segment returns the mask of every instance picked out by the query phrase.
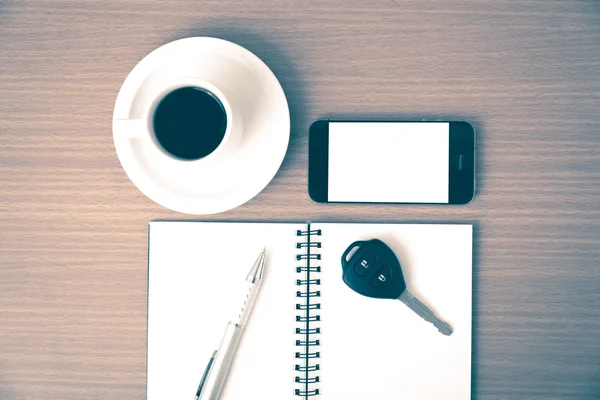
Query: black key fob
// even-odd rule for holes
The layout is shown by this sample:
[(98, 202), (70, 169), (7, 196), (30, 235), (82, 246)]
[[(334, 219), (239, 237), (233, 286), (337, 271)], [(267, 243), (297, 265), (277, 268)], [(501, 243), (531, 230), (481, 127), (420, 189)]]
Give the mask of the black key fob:
[[(388, 247), (385, 243), (377, 239), (373, 239), (366, 241), (357, 241), (351, 244), (342, 255), (343, 280), (351, 289), (360, 294), (369, 297), (375, 298), (398, 299), (402, 293), (406, 290), (406, 285), (398, 259), (392, 249)], [(353, 249), (357, 249), (348, 260), (349, 254)]]

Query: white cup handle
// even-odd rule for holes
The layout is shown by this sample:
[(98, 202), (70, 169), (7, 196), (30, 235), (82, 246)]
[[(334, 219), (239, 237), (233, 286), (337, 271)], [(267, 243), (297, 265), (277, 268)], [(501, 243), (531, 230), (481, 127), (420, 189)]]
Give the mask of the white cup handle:
[(129, 138), (136, 138), (140, 137), (144, 134), (147, 129), (147, 123), (146, 119), (115, 119), (115, 129), (120, 137)]

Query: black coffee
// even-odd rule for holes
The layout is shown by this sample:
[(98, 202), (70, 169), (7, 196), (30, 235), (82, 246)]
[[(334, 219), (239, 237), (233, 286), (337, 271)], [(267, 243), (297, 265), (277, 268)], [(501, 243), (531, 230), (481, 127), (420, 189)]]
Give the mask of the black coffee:
[(227, 125), (227, 118), (225, 110), (221, 102), (209, 91), (196, 87), (181, 87), (167, 94), (159, 103), (154, 113), (153, 122), (153, 129), (157, 141), (164, 150), (174, 156), (186, 160), (196, 160), (211, 154), (223, 140)]

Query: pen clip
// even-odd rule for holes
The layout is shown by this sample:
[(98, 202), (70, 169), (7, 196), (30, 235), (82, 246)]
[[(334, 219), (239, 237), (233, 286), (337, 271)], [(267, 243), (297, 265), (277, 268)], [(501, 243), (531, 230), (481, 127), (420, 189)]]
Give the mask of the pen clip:
[(217, 350), (215, 350), (212, 355), (210, 359), (204, 372), (197, 390), (195, 400), (199, 400), (203, 387), (211, 369), (212, 365), (217, 353)]

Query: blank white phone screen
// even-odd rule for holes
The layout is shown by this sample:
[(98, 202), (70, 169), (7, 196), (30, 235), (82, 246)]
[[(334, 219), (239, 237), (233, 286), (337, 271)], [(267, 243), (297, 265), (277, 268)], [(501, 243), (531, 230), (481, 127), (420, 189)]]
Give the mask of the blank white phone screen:
[(328, 179), (328, 202), (381, 202), (414, 203), (449, 203), (449, 123), (380, 122), (376, 123), (350, 122), (331, 122), (329, 126)]

